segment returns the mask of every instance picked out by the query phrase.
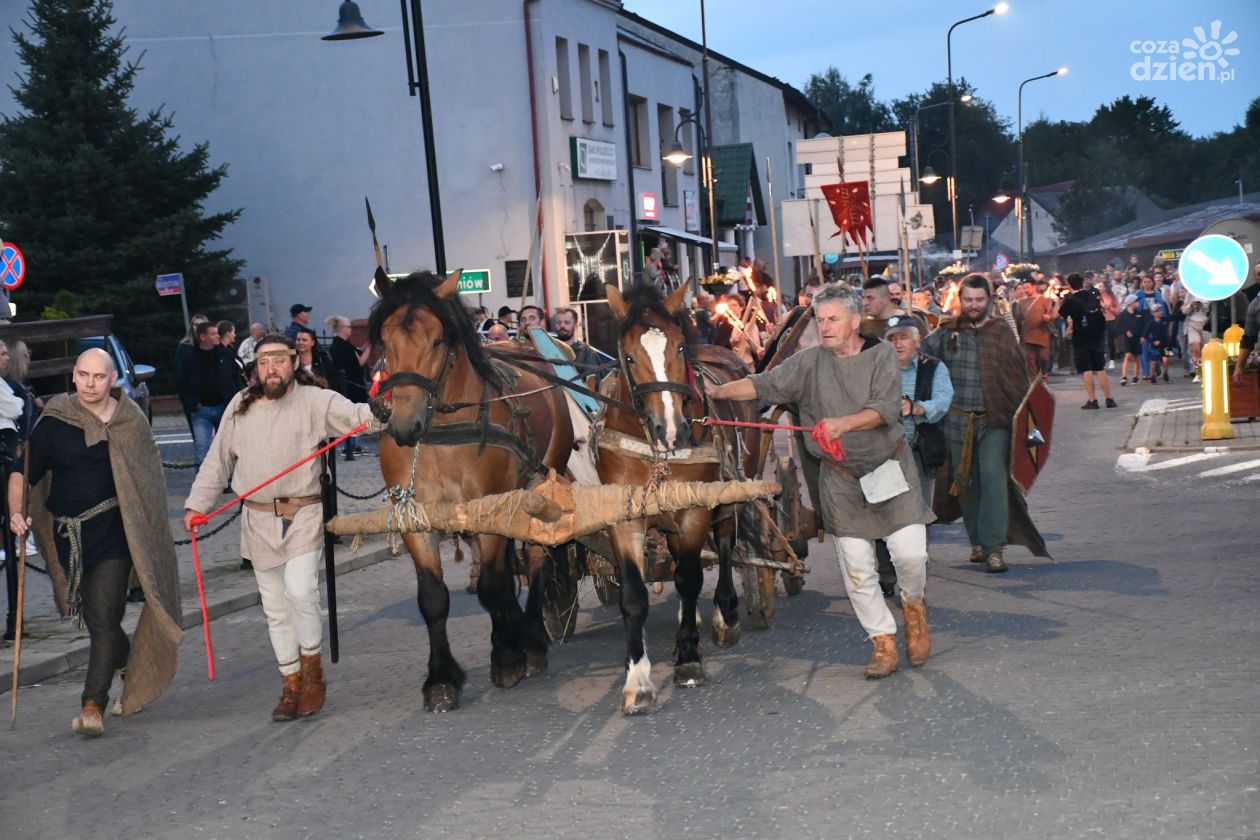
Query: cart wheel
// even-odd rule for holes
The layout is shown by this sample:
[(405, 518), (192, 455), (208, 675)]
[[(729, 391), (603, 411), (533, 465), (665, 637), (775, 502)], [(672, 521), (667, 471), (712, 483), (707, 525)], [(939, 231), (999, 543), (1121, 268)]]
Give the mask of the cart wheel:
[(800, 594), (804, 587), (804, 577), (793, 575), (784, 570), (781, 574), (785, 592), (788, 597), (794, 597)]
[(549, 637), (553, 642), (562, 643), (573, 635), (579, 610), (578, 587), (585, 564), (584, 557), (580, 564), (577, 558), (581, 546), (569, 545), (559, 560), (553, 560), (553, 566), (543, 591), (543, 619)]
[(612, 576), (595, 575), (593, 579), (594, 589), (601, 604), (605, 606), (618, 605), (620, 600), (620, 583)]
[(766, 630), (770, 628), (773, 609), (769, 604), (768, 599), (773, 599), (773, 590), (767, 595), (764, 591), (758, 567), (747, 565), (739, 566), (743, 587), (743, 594), (748, 620), (748, 628), (754, 630)]

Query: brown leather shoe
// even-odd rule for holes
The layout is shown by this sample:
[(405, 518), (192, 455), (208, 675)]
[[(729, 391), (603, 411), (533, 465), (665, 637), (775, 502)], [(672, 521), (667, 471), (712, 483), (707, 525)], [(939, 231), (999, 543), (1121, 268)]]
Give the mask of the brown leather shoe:
[(309, 655), (301, 653), (301, 694), (297, 711), (298, 717), (307, 717), (313, 715), (321, 710), (326, 698), (326, 682), (322, 668), (322, 658), (320, 653)]
[(993, 573), (1002, 573), (1008, 571), (1008, 567), (1003, 558), (1003, 549), (999, 547), (992, 550), (985, 560), (986, 568), (986, 572)]
[(283, 686), (281, 698), (272, 712), (273, 721), (281, 722), (294, 720), (297, 716), (302, 687), (302, 675), (299, 671), (294, 673), (283, 675)]
[(906, 637), (905, 642), (907, 661), (914, 667), (923, 665), (930, 655), (931, 643), (924, 598), (915, 602), (902, 595), (902, 606)]
[(972, 545), (969, 557), (969, 561), (973, 563), (980, 563), (985, 561), (985, 554), (982, 547), (978, 545)]
[(896, 638), (894, 634), (885, 634), (872, 637), (874, 650), (870, 661), (864, 670), (864, 674), (867, 679), (879, 679), (889, 676), (897, 670), (899, 661), (896, 645)]
[(103, 721), (103, 710), (95, 701), (89, 700), (83, 703), (81, 714), (72, 719), (72, 731), (88, 736), (102, 736), (105, 732)]

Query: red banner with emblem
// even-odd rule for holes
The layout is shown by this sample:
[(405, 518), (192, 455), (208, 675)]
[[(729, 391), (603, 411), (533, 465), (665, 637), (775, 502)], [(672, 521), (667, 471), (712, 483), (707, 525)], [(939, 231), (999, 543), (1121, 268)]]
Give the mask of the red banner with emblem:
[(873, 236), (873, 224), (869, 184), (866, 180), (823, 185), (821, 189), (830, 209), (836, 226), (853, 241), (865, 245), (868, 241), (868, 230)]

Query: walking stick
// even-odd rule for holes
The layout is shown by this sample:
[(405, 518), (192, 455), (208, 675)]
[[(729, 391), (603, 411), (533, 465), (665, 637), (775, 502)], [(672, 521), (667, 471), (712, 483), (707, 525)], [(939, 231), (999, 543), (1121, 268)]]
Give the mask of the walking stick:
[[(24, 533), (19, 539), (17, 572), (18, 576), (14, 649), (13, 673), (10, 729), (14, 729), (16, 725), (23, 627), (24, 587), (27, 553), (26, 548), (27, 538)], [(23, 484), (20, 509), (18, 513), (25, 525), (28, 504), (29, 484), (27, 477), (29, 473), (30, 442), (28, 439), (23, 448)]]
[[(339, 662), (339, 647), (335, 576), (335, 540), (338, 538), (324, 527), (324, 551), (329, 629), (330, 656), (333, 663)], [(335, 480), (335, 449), (323, 452), (322, 459), (321, 486), (322, 505), (325, 524), (336, 515)]]

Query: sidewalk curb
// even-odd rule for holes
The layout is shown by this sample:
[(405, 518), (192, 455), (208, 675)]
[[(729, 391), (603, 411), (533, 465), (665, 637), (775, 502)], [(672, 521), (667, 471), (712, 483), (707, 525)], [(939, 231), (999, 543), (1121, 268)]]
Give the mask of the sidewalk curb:
[[(74, 641), (61, 650), (41, 653), (24, 649), (20, 678), (20, 685), (32, 685), (86, 665), (90, 643), (86, 637)], [(252, 607), (260, 603), (260, 596), (250, 577), (247, 591), (224, 592), (220, 598), (207, 598), (207, 610), (211, 621)], [(380, 544), (350, 555), (349, 546), (344, 546), (344, 555), (337, 558), (336, 565), (338, 577), (390, 559), (392, 555), (387, 544)], [(202, 621), (200, 608), (194, 596), (191, 609), (185, 608), (181, 620), (181, 626), (185, 631), (201, 626)], [(11, 690), (13, 678), (12, 668), (7, 664), (0, 667), (0, 695)], [(326, 577), (321, 563), (320, 572), (321, 581)], [(197, 639), (186, 639), (184, 644), (197, 643)], [(54, 641), (47, 647), (59, 647)], [(204, 651), (198, 650), (196, 655), (204, 656)], [(33, 640), (27, 639), (26, 644), (31, 645)]]

